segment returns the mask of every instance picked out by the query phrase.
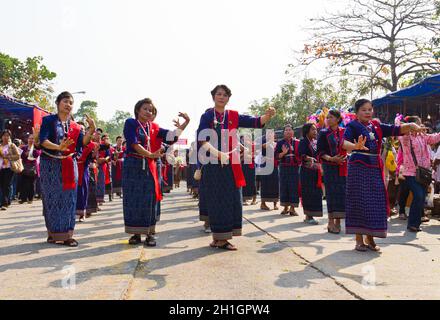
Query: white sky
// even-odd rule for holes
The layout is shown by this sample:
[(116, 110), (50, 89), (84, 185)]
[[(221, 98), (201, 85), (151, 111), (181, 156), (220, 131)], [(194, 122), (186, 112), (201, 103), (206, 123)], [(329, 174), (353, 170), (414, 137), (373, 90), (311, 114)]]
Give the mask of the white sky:
[(191, 124), (183, 136), (192, 139), (201, 115), (205, 109), (212, 107), (210, 92), (216, 84), (226, 84), (234, 91), (229, 107), (245, 113), (251, 101), (274, 95), (287, 79), (284, 73), (289, 63), (293, 62), (293, 51), (301, 49), (307, 36), (303, 29), (308, 19), (324, 13), (324, 9), (342, 8), (342, 3), (329, 0), (309, 0), (305, 1), (283, 0), (155, 0), (24, 0), (18, 1), (0, 0), (1, 19), (0, 26), (1, 52), (23, 59), (29, 56), (42, 55), (46, 65), (58, 74), (54, 84), (55, 92), (68, 91), (87, 91), (86, 95), (76, 97), (76, 109), (83, 100), (93, 100), (99, 103), (98, 116), (108, 121), (117, 109), (132, 112), (135, 102), (146, 97), (152, 98), (159, 111), (157, 122), (164, 128), (172, 128), (172, 121), (179, 111), (187, 112), (192, 119)]

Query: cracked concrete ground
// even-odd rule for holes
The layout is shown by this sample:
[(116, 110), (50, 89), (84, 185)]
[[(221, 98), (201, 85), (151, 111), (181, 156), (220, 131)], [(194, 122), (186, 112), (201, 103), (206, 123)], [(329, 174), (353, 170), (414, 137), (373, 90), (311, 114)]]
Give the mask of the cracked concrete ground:
[(196, 300), (201, 299), (281, 299), (285, 300), (326, 299), (336, 300), (359, 299), (440, 299), (440, 223), (435, 219), (423, 227), (425, 232), (416, 235), (407, 233), (404, 222), (393, 219), (390, 223), (389, 238), (377, 241), (383, 250), (383, 254), (354, 252), (353, 236), (327, 234), (326, 219), (320, 219), (320, 226), (304, 225), (301, 209), (299, 217), (284, 217), (277, 211), (259, 211), (259, 205), (244, 207), (244, 221), (243, 236), (232, 241), (240, 249), (236, 252), (227, 252), (210, 248), (211, 237), (203, 232), (202, 224), (198, 220), (197, 204), (182, 188), (165, 196), (162, 219), (158, 226), (159, 238), (157, 248), (132, 247), (128, 245), (128, 237), (124, 232), (121, 199), (105, 204), (102, 212), (76, 227), (75, 238), (81, 243), (77, 249), (45, 244), (46, 234), (40, 201), (28, 206), (15, 204), (7, 211), (0, 214), (0, 299), (139, 299), (143, 300), (182, 299)]

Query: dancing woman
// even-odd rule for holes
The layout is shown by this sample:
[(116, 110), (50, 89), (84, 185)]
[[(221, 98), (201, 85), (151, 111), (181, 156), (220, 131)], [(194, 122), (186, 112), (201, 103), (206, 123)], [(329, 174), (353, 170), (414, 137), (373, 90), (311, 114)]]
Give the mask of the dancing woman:
[[(372, 103), (368, 100), (362, 99), (355, 102), (355, 110), (357, 119), (348, 124), (344, 136), (344, 149), (352, 153), (349, 159), (346, 193), (346, 234), (356, 234), (356, 251), (363, 251), (371, 250), (377, 252), (381, 251), (374, 241), (374, 237), (387, 238), (387, 217), (389, 210), (388, 199), (383, 174), (383, 164), (380, 157), (380, 153), (383, 137), (398, 136), (411, 132), (424, 132), (425, 129), (414, 123), (404, 124), (398, 126), (383, 124), (373, 118), (374, 111)], [(366, 235), (366, 244), (363, 240)]]
[[(231, 96), (231, 91), (226, 85), (218, 85), (211, 93), (215, 106), (202, 115), (198, 130), (198, 142), (203, 151), (210, 154), (215, 160), (203, 165), (202, 182), (206, 197), (205, 202), (213, 237), (212, 247), (234, 251), (238, 249), (229, 242), (235, 236), (242, 236), (242, 187), (246, 185), (240, 162), (240, 153), (238, 146), (237, 129), (241, 127), (248, 128), (261, 128), (275, 115), (275, 109), (269, 108), (263, 117), (256, 117), (241, 115), (237, 111), (225, 110)], [(209, 132), (209, 138), (204, 134)]]
[(126, 233), (133, 235), (128, 242), (133, 245), (141, 243), (141, 234), (146, 235), (145, 245), (152, 247), (156, 246), (156, 241), (153, 235), (156, 223), (156, 202), (162, 200), (159, 178), (157, 171), (157, 164), (155, 160), (163, 155), (163, 150), (160, 143), (161, 140), (171, 143), (176, 142), (178, 138), (190, 121), (189, 117), (185, 114), (179, 112), (179, 116), (185, 118), (185, 123), (172, 133), (167, 130), (161, 128), (156, 124), (151, 121), (154, 106), (151, 99), (144, 99), (136, 103), (134, 110), (135, 118), (127, 119), (124, 128), (124, 133), (127, 143), (126, 157), (123, 166), (122, 183), (123, 195), (123, 205), (125, 228)]
[(43, 212), (45, 219), (48, 235), (47, 243), (56, 243), (60, 242), (66, 246), (75, 247), (79, 244), (73, 237), (75, 222), (77, 195), (77, 183), (78, 179), (77, 154), (82, 152), (83, 146), (87, 146), (91, 140), (92, 135), (95, 130), (95, 125), (94, 120), (86, 116), (86, 120), (88, 124), (89, 130), (84, 136), (80, 128), (71, 118), (74, 101), (73, 96), (67, 92), (63, 92), (56, 98), (57, 114), (44, 117), (42, 123), (38, 141), (42, 149), (42, 154), (40, 160), (40, 174), (43, 204)]
[(299, 167), (301, 163), (301, 159), (299, 153), (299, 140), (294, 138), (294, 132), (291, 125), (286, 125), (284, 128), (284, 139), (278, 142), (276, 146), (275, 153), (276, 158), (279, 162), (279, 191), (281, 204), (284, 208), (281, 214), (284, 215), (299, 216), (295, 210), (299, 205)]
[(301, 193), (302, 202), (305, 218), (304, 222), (308, 224), (315, 225), (319, 223), (313, 217), (322, 217), (323, 215), (322, 199), (323, 195), (322, 188), (322, 182), (321, 167), (317, 160), (317, 129), (314, 124), (308, 123), (303, 126), (303, 138), (300, 143), (299, 148), (299, 152), (302, 158), (302, 162), (300, 171)]
[(321, 130), (318, 140), (318, 153), (319, 159), (322, 164), (323, 168), (325, 184), (328, 216), (328, 233), (339, 234), (341, 231), (341, 219), (345, 219), (345, 206), (346, 184), (346, 178), (348, 173), (347, 156), (347, 152), (343, 149), (345, 129), (338, 126), (342, 121), (342, 117), (340, 111), (331, 109), (327, 116), (328, 128)]

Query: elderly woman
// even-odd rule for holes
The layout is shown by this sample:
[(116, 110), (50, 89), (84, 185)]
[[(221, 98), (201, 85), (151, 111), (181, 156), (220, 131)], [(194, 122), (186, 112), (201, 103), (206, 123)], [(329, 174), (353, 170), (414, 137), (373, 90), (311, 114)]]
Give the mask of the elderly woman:
[(66, 246), (77, 247), (78, 243), (73, 237), (76, 213), (78, 171), (77, 162), (77, 157), (81, 152), (84, 146), (88, 145), (95, 129), (95, 122), (86, 115), (89, 131), (84, 135), (81, 131), (81, 127), (71, 120), (74, 101), (72, 94), (68, 92), (63, 92), (56, 98), (57, 114), (44, 117), (42, 123), (39, 135), (39, 143), (42, 149), (40, 168), (43, 205), (43, 212), (45, 219), (48, 236), (47, 243), (61, 243)]
[(157, 170), (157, 164), (155, 160), (163, 155), (163, 150), (161, 146), (162, 140), (172, 144), (177, 141), (179, 136), (187, 126), (190, 120), (186, 114), (180, 112), (179, 116), (183, 117), (186, 121), (173, 132), (160, 128), (156, 123), (152, 122), (154, 106), (151, 99), (143, 99), (136, 103), (134, 110), (135, 118), (131, 118), (126, 120), (124, 128), (124, 134), (127, 143), (126, 156), (123, 166), (122, 179), (124, 220), (126, 233), (134, 235), (129, 240), (129, 244), (134, 245), (142, 243), (141, 235), (146, 235), (145, 246), (152, 247), (156, 246), (156, 240), (153, 234), (155, 232), (156, 218), (157, 202), (162, 200), (159, 177)]

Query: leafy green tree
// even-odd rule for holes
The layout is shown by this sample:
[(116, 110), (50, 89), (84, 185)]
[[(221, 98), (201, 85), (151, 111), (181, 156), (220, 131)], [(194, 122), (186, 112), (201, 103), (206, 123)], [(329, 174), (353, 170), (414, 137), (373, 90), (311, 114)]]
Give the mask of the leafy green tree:
[(333, 73), (341, 68), (350, 70), (350, 74), (364, 82), (362, 86), (388, 91), (395, 91), (410, 79), (417, 78), (424, 74), (440, 73), (439, 29), (438, 13), (440, 9), (439, 1), (429, 0), (349, 0), (346, 9), (342, 12), (330, 13), (312, 20), (309, 28), (311, 35), (310, 41), (305, 45), (296, 65), (290, 65), (295, 69), (307, 66), (319, 60), (325, 60), (329, 62), (329, 72)]
[(98, 117), (97, 113), (98, 103), (94, 101), (87, 100), (82, 102), (77, 112), (78, 113), (75, 113), (74, 117), (77, 121), (84, 120), (86, 114), (90, 117), (94, 119), (96, 121), (98, 121)]
[(111, 141), (115, 142), (117, 136), (122, 136), (123, 132), (124, 125), (126, 120), (127, 119), (131, 117), (131, 113), (119, 110), (117, 110), (111, 120), (105, 123), (104, 130), (107, 134), (109, 134)]
[(54, 110), (53, 99), (53, 89), (50, 82), (56, 77), (56, 73), (49, 70), (43, 63), (43, 58), (39, 56), (35, 57), (30, 57), (23, 61), (0, 52), (0, 91), (13, 96), (18, 99), (22, 99), (30, 103), (35, 103), (46, 109)]

